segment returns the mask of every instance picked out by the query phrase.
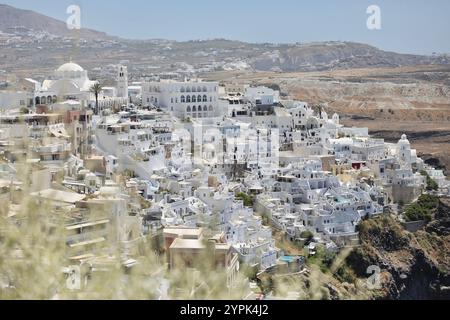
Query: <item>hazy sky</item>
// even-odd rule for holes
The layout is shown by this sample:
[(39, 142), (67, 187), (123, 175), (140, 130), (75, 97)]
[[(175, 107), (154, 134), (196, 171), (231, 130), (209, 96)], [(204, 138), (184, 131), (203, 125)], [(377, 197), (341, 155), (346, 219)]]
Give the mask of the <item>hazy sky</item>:
[[(382, 49), (406, 53), (430, 54), (434, 52), (443, 53), (450, 53), (450, 0), (280, 0), (119, 0), (0, 0), (0, 3), (5, 3), (21, 8), (30, 9), (66, 21), (68, 16), (66, 10), (69, 4), (78, 4), (81, 8), (82, 26), (106, 32), (111, 35), (139, 39), (161, 38), (175, 40), (184, 40), (222, 38), (252, 42), (272, 42), (277, 43), (337, 40), (362, 42), (374, 45)], [(369, 30), (365, 24), (369, 16), (366, 12), (367, 7), (374, 4), (381, 8), (381, 30)]]

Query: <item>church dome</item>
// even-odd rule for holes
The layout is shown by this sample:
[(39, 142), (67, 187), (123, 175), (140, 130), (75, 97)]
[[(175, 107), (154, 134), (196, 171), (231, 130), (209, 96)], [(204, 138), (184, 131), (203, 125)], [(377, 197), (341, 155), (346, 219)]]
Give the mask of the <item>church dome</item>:
[(62, 65), (56, 70), (59, 72), (77, 72), (84, 71), (84, 69), (79, 65), (75, 63), (70, 62)]

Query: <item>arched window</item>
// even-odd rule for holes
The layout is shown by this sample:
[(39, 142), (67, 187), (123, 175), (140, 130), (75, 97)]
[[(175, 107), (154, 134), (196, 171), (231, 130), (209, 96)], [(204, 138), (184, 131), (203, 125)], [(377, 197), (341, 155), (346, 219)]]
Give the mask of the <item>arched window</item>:
[(197, 92), (202, 92), (202, 89), (199, 85), (197, 88)]
[(207, 102), (207, 95), (204, 95), (203, 98), (203, 102)]
[(196, 88), (194, 87), (192, 87), (192, 92), (196, 93), (194, 92), (196, 92)]
[(187, 108), (187, 112), (191, 113), (189, 112), (191, 112), (191, 107), (189, 105)]
[(53, 99), (53, 103), (56, 103), (57, 101), (57, 97), (58, 96), (54, 95), (52, 101)]
[(191, 102), (191, 97), (188, 95), (186, 98), (186, 102), (189, 103)]
[(196, 106), (193, 106), (192, 111), (195, 112), (197, 111)]
[(44, 96), (42, 97), (41, 98), (41, 104), (46, 104), (47, 102), (46, 101), (46, 97)]
[(211, 104), (209, 107), (209, 111), (211, 111), (212, 113), (213, 109), (212, 105)]
[(207, 92), (207, 87), (205, 85), (203, 88), (203, 92)]
[(198, 102), (202, 102), (202, 96), (200, 95), (198, 95), (197, 100)]
[(185, 103), (186, 101), (185, 97), (183, 94), (181, 97), (181, 103)]
[(40, 98), (41, 97), (36, 97), (35, 101), (36, 105), (39, 105), (41, 103)]
[(50, 103), (52, 103), (53, 99), (52, 96), (48, 96), (47, 98), (47, 102)]
[(204, 106), (203, 109), (204, 112), (207, 112), (208, 110), (207, 106)]
[(197, 102), (196, 97), (194, 94), (192, 97), (192, 102)]
[(190, 93), (191, 91), (190, 87), (187, 87), (186, 90), (186, 92)]
[(186, 92), (185, 88), (183, 87), (182, 86), (180, 91), (183, 93)]
[(210, 102), (212, 102), (212, 97), (210, 97)]

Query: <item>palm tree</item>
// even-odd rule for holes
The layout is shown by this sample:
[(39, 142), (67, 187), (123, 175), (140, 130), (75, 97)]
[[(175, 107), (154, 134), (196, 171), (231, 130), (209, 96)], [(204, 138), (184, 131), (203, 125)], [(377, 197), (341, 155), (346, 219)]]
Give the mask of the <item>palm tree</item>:
[(98, 98), (99, 95), (102, 90), (102, 86), (97, 82), (90, 88), (90, 92), (94, 94), (95, 95), (96, 105), (95, 110), (95, 114), (97, 114), (99, 113)]

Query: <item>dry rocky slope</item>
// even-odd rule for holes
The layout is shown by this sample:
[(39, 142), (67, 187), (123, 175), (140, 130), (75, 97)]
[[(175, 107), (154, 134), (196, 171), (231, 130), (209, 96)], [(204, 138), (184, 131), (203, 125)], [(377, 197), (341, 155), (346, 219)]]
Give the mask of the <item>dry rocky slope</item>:
[[(298, 293), (300, 299), (362, 300), (420, 300), (439, 299), (446, 300), (450, 299), (450, 199), (444, 198), (439, 200), (437, 205), (433, 211), (433, 216), (430, 222), (414, 233), (408, 231), (391, 215), (387, 214), (364, 221), (358, 226), (359, 230), (360, 246), (344, 248), (338, 255), (332, 256), (322, 253), (308, 259), (307, 267), (309, 271), (295, 276), (272, 276), (272, 281), (275, 285), (277, 295), (292, 291)], [(373, 271), (368, 273), (373, 265), (380, 269), (380, 287), (373, 289), (368, 286), (369, 277), (373, 275)], [(283, 247), (290, 254), (294, 254), (289, 248)]]
[(450, 200), (441, 198), (434, 218), (424, 229), (415, 233), (406, 232), (397, 221), (390, 217), (381, 217), (363, 222), (360, 226), (360, 237), (362, 245), (356, 249), (347, 257), (346, 261), (359, 277), (367, 277), (366, 271), (369, 266), (374, 265), (379, 266), (382, 271), (381, 280), (383, 289), (378, 298), (387, 299), (450, 299)]
[(0, 30), (6, 33), (10, 33), (15, 28), (19, 28), (21, 27), (41, 32), (45, 32), (53, 35), (65, 37), (66, 36), (73, 36), (75, 35), (81, 38), (88, 39), (111, 38), (104, 33), (87, 29), (81, 29), (81, 31), (72, 31), (67, 28), (65, 23), (47, 16), (35, 12), (30, 10), (26, 10), (15, 8), (11, 6), (3, 4), (0, 4)]

